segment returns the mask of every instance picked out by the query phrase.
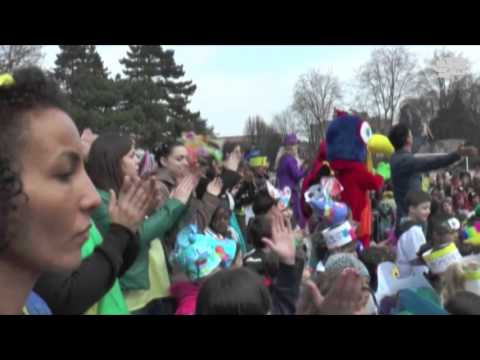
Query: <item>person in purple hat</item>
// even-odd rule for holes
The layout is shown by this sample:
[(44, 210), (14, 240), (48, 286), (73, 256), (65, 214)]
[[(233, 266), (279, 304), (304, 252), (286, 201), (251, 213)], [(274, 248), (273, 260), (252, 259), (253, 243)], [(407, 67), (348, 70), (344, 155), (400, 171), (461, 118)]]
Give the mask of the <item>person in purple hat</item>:
[(300, 162), (298, 156), (298, 141), (295, 134), (289, 134), (284, 138), (283, 147), (279, 151), (279, 155), (277, 156), (276, 167), (277, 184), (275, 185), (280, 189), (284, 189), (285, 187), (289, 187), (292, 193), (291, 200), (291, 206), (293, 210), (295, 222), (303, 229), (305, 225), (305, 221), (300, 206), (300, 181), (305, 175), (305, 171), (300, 166)]

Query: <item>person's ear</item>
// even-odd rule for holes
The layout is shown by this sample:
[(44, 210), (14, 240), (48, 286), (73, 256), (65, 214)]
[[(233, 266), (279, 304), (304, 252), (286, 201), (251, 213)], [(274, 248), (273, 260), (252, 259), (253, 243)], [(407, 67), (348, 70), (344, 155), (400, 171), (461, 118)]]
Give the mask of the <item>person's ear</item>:
[(162, 156), (160, 159), (160, 162), (163, 167), (166, 167), (166, 162), (167, 164), (165, 157)]

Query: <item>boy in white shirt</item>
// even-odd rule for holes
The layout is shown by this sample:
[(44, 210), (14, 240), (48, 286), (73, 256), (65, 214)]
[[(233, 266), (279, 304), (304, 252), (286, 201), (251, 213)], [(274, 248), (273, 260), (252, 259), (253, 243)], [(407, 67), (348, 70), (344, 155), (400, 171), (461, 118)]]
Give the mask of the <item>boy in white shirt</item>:
[(421, 191), (411, 191), (407, 193), (405, 201), (408, 208), (408, 216), (402, 220), (399, 229), (399, 239), (397, 245), (397, 253), (396, 262), (400, 272), (400, 277), (404, 277), (409, 276), (418, 271), (426, 271), (427, 269), (417, 255), (420, 248), (426, 241), (423, 227), (426, 225), (430, 213), (431, 199), (428, 193)]

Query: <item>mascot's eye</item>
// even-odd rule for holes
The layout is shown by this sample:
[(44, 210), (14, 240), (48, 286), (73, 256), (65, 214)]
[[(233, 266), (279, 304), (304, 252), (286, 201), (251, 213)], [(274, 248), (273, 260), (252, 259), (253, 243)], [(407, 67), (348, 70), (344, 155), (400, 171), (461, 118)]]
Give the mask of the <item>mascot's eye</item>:
[(360, 129), (360, 137), (366, 145), (372, 136), (373, 135), (372, 132), (371, 128), (368, 122), (364, 121), (361, 126)]

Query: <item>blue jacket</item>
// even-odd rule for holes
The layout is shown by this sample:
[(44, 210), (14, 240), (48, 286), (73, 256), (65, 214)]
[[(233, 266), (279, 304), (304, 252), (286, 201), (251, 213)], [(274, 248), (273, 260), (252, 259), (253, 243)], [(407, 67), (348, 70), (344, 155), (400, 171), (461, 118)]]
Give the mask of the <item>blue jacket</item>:
[(397, 220), (407, 215), (408, 209), (404, 201), (406, 194), (410, 191), (421, 191), (422, 188), (421, 173), (439, 169), (450, 165), (462, 159), (456, 152), (450, 154), (425, 157), (417, 157), (413, 154), (404, 150), (400, 150), (395, 152), (390, 160), (391, 170), (391, 176), (394, 193), (395, 201), (397, 205)]

